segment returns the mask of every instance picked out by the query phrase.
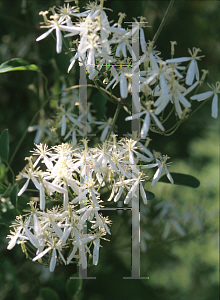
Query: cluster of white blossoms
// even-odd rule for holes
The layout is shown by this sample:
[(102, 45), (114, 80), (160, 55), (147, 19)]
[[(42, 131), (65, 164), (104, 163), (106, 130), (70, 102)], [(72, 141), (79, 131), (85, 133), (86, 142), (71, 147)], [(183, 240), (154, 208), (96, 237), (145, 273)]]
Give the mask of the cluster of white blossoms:
[[(30, 208), (25, 215), (19, 216), (13, 226), (14, 230), (9, 237), (8, 250), (12, 249), (17, 244), (21, 244), (22, 250), (34, 261), (44, 262), (53, 271), (57, 263), (69, 264), (74, 261), (87, 269), (87, 254), (93, 258), (93, 265), (98, 263), (100, 240), (105, 235), (110, 233), (109, 225), (112, 222), (100, 214), (103, 200), (115, 203), (121, 200), (127, 205), (136, 193), (147, 205), (148, 194), (145, 189), (146, 184), (156, 185), (161, 176), (165, 173), (171, 184), (175, 183), (168, 169), (168, 156), (163, 156), (157, 152), (152, 153), (148, 148), (149, 130), (165, 133), (169, 132), (164, 124), (174, 110), (178, 125), (190, 112), (193, 100), (201, 101), (213, 96), (212, 117), (218, 117), (218, 94), (220, 90), (220, 82), (210, 91), (187, 98), (189, 94), (198, 89), (204, 81), (207, 71), (200, 77), (197, 61), (202, 57), (198, 55), (200, 49), (189, 50), (190, 57), (173, 58), (175, 42), (171, 42), (171, 59), (163, 60), (160, 56), (160, 52), (156, 50), (154, 41), (146, 42), (143, 29), (146, 25), (145, 18), (141, 17), (139, 22), (135, 19), (131, 28), (123, 28), (122, 24), (126, 14), (120, 13), (118, 22), (111, 25), (103, 7), (104, 0), (100, 0), (99, 6), (96, 2), (90, 3), (84, 12), (80, 12), (78, 7), (66, 5), (62, 7), (49, 9), (52, 14), (48, 17), (49, 11), (39, 13), (44, 17), (44, 24), (40, 27), (49, 29), (36, 40), (42, 40), (55, 30), (56, 34), (56, 52), (61, 53), (63, 45), (62, 38), (68, 38), (71, 48), (65, 50), (70, 54), (74, 53), (70, 61), (69, 72), (77, 61), (86, 69), (90, 79), (94, 80), (96, 88), (126, 110), (130, 115), (125, 120), (134, 120), (144, 116), (143, 124), (139, 136), (133, 132), (132, 137), (117, 139), (114, 133), (114, 126), (118, 116), (116, 111), (114, 118), (104, 122), (96, 122), (91, 114), (90, 105), (86, 116), (75, 113), (76, 104), (80, 105), (77, 98), (67, 99), (65, 87), (61, 94), (61, 103), (56, 107), (58, 113), (53, 124), (55, 130), (59, 130), (65, 143), (48, 148), (47, 143), (39, 144), (40, 136), (44, 130), (50, 137), (53, 133), (47, 129), (45, 124), (28, 130), (37, 129), (37, 144), (32, 156), (28, 158), (28, 163), (17, 179), (27, 179), (17, 196), (21, 196), (27, 189), (30, 182), (39, 193), (39, 201), (30, 201)], [(79, 144), (76, 136), (86, 137), (85, 128), (88, 133), (92, 132), (92, 124), (99, 125), (98, 129), (103, 131), (101, 135), (101, 145), (90, 147), (85, 137)], [(140, 33), (141, 56), (137, 57), (132, 48), (132, 43)], [(172, 223), (181, 235), (185, 234), (175, 219), (166, 226), (163, 238), (167, 237)], [(119, 83), (120, 99), (113, 94), (113, 89)], [(129, 112), (131, 95), (135, 113)], [(69, 39), (78, 34), (81, 38), (74, 41)], [(150, 235), (145, 232), (145, 239), (150, 239)], [(140, 141), (147, 138), (146, 144)], [(102, 195), (109, 191), (108, 197)], [(187, 66), (179, 65), (186, 62)], [(155, 168), (155, 172), (148, 171)], [(93, 250), (91, 255), (91, 245)]]
[[(56, 146), (50, 149), (44, 144), (37, 145), (32, 157), (27, 157), (28, 163), (24, 170), (19, 174), (18, 179), (27, 179), (17, 196), (21, 196), (25, 192), (31, 182), (39, 192), (39, 209), (37, 203), (30, 202), (31, 208), (25, 216), (25, 221), (21, 215), (13, 226), (16, 231), (8, 237), (11, 239), (8, 245), (8, 249), (12, 249), (16, 243), (21, 244), (25, 252), (25, 243), (29, 241), (36, 252), (33, 261), (39, 260), (51, 250), (48, 263), (52, 272), (57, 262), (62, 261), (68, 265), (73, 258), (80, 263), (83, 268), (87, 267), (86, 252), (91, 255), (89, 247), (94, 243), (93, 256), (93, 264), (97, 264), (101, 237), (107, 233), (110, 234), (108, 217), (104, 217), (99, 213), (101, 206), (101, 188), (106, 187), (111, 192), (107, 201), (117, 202), (119, 199), (123, 199), (125, 204), (129, 203), (135, 192), (139, 191), (145, 205), (147, 202), (147, 196), (142, 181), (146, 180), (146, 175), (138, 169), (158, 167), (152, 181), (153, 187), (165, 171), (172, 184), (173, 180), (166, 166), (167, 157), (161, 157), (157, 153), (156, 163), (148, 164), (156, 159), (149, 150), (137, 140), (130, 138), (124, 138), (117, 142), (115, 134), (109, 142), (104, 142), (102, 147), (89, 148), (87, 140), (83, 140), (83, 144), (75, 147), (68, 143)], [(58, 205), (49, 210), (45, 208), (52, 201), (58, 202)], [(89, 234), (83, 232), (83, 227), (87, 223)], [(38, 156), (35, 162), (33, 156)], [(68, 251), (68, 257), (64, 257)]]
[[(174, 46), (177, 42), (171, 42), (171, 59), (163, 60), (160, 56), (160, 52), (156, 50), (154, 41), (146, 42), (143, 27), (148, 26), (144, 17), (140, 17), (140, 23), (136, 19), (132, 24), (131, 28), (123, 28), (123, 21), (125, 14), (119, 12), (119, 19), (117, 23), (109, 22), (103, 6), (104, 0), (100, 0), (100, 4), (93, 2), (88, 4), (85, 11), (80, 13), (77, 7), (64, 6), (57, 9), (51, 9), (52, 15), (47, 19), (48, 11), (40, 13), (44, 16), (44, 24), (41, 28), (49, 28), (49, 30), (36, 39), (39, 41), (47, 36), (54, 30), (56, 30), (56, 49), (59, 54), (62, 50), (62, 32), (65, 38), (69, 39), (70, 37), (79, 35), (81, 38), (74, 41), (69, 41), (73, 48), (66, 49), (70, 55), (75, 52), (70, 60), (70, 65), (67, 71), (70, 71), (77, 59), (80, 65), (84, 66), (92, 80), (102, 79), (104, 87), (108, 90), (115, 87), (119, 82), (120, 88), (120, 95), (122, 99), (127, 99), (128, 95), (132, 93), (132, 98), (133, 104), (137, 113), (132, 116), (126, 118), (126, 120), (132, 120), (145, 115), (141, 132), (141, 137), (146, 138), (151, 127), (151, 125), (158, 128), (160, 132), (164, 132), (163, 119), (167, 118), (161, 114), (170, 103), (168, 114), (172, 109), (172, 105), (177, 116), (177, 121), (185, 118), (190, 112), (192, 104), (192, 100), (202, 101), (213, 96), (212, 115), (216, 119), (218, 115), (218, 103), (219, 83), (212, 91), (192, 96), (187, 100), (187, 95), (198, 89), (204, 81), (207, 71), (203, 70), (203, 75), (200, 77), (197, 61), (204, 57), (197, 54), (202, 50), (198, 48), (189, 49), (190, 56), (186, 57), (173, 58), (174, 54)], [(140, 36), (140, 47), (142, 54), (137, 58), (132, 48), (132, 43), (138, 36), (138, 32)], [(183, 63), (187, 63), (187, 65), (180, 65)]]

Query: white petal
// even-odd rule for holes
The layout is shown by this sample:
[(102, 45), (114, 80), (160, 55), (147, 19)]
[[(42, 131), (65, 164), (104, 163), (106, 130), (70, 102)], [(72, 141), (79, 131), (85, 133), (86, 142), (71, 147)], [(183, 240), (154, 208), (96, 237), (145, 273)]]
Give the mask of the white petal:
[(61, 53), (62, 49), (62, 35), (60, 30), (57, 26), (56, 29), (56, 41), (57, 39), (56, 44), (56, 49), (57, 53)]
[(25, 232), (28, 238), (33, 245), (37, 248), (39, 247), (39, 245), (38, 241), (35, 237), (26, 226), (25, 228)]
[(213, 98), (212, 105), (212, 116), (213, 118), (217, 118), (218, 116), (218, 96), (216, 93)]
[(40, 183), (40, 208), (41, 210), (45, 210), (45, 193), (43, 185), (43, 183)]
[(191, 107), (190, 101), (189, 103), (188, 101), (182, 94), (178, 89), (177, 92), (177, 93), (179, 101), (186, 107)]
[(140, 183), (140, 190), (141, 196), (143, 200), (144, 204), (147, 204), (147, 197), (143, 187), (142, 183)]
[(26, 182), (20, 191), (19, 190), (18, 196), (21, 196), (27, 188), (28, 184), (29, 184), (30, 178), (28, 178)]
[(51, 247), (49, 247), (46, 249), (35, 257), (35, 258), (32, 259), (32, 261), (35, 261), (41, 258), (42, 257), (53, 248)]
[(151, 115), (153, 118), (156, 124), (161, 131), (165, 131), (164, 127), (163, 126), (159, 120), (154, 114), (155, 113), (151, 113)]
[(163, 171), (163, 166), (159, 166), (159, 167), (156, 172), (154, 176), (152, 181), (151, 186), (154, 187), (157, 182), (160, 178), (161, 174)]
[(93, 253), (93, 264), (96, 265), (98, 264), (99, 254), (100, 240), (98, 237), (97, 240), (95, 242)]
[(146, 116), (145, 117), (143, 125), (141, 131), (141, 138), (146, 138), (147, 135), (150, 128), (150, 113), (147, 112)]
[(122, 98), (127, 98), (128, 92), (128, 90), (127, 81), (124, 73), (122, 71), (120, 78), (120, 93)]
[(23, 228), (21, 227), (20, 226), (17, 230), (17, 232), (14, 236), (9, 242), (7, 248), (9, 250), (11, 250), (16, 244), (17, 238), (19, 237), (21, 229)]
[(192, 85), (193, 82), (195, 77), (196, 71), (196, 64), (195, 60), (191, 60), (189, 67), (187, 71), (186, 77), (186, 81), (185, 81), (187, 85)]
[(166, 165), (165, 164), (165, 169), (167, 176), (167, 177), (172, 184), (174, 184), (174, 181), (171, 175), (168, 170)]
[(63, 234), (63, 233), (59, 226), (54, 222), (52, 222), (53, 227), (55, 232), (60, 239), (62, 238)]
[(140, 28), (140, 41), (142, 52), (146, 52), (146, 44), (144, 32), (143, 28)]
[(44, 33), (35, 40), (38, 41), (39, 41), (47, 37), (55, 28), (53, 28), (55, 27), (51, 28), (46, 32)]
[(53, 248), (53, 251), (50, 263), (50, 267), (49, 268), (50, 272), (53, 272), (55, 268), (56, 264), (56, 250), (57, 249)]
[(67, 260), (67, 263), (68, 265), (74, 256), (78, 248), (76, 245), (73, 247), (73, 249)]
[(178, 63), (185, 62), (191, 60), (191, 57), (182, 57), (178, 58), (175, 58), (166, 60), (167, 63)]
[(61, 121), (62, 126), (61, 129), (61, 136), (64, 136), (66, 131), (66, 117), (67, 116), (63, 115)]
[(192, 100), (202, 101), (212, 96), (214, 92), (213, 91), (209, 91), (207, 92), (201, 93), (193, 96), (189, 98)]

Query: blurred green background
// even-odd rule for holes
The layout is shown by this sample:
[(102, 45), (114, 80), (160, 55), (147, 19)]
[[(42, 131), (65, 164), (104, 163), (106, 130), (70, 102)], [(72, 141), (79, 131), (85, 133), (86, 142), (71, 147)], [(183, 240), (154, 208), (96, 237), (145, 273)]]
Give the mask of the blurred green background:
[[(173, 163), (170, 171), (191, 174), (200, 180), (200, 187), (196, 189), (159, 183), (151, 190), (156, 195), (155, 199), (148, 203), (141, 216), (145, 222), (141, 230), (147, 232), (147, 237), (144, 243), (146, 252), (141, 252), (141, 276), (149, 276), (149, 280), (122, 280), (130, 275), (131, 264), (130, 260), (130, 237), (131, 231), (130, 212), (124, 211), (120, 216), (114, 211), (105, 212), (113, 221), (110, 242), (102, 241), (99, 265), (88, 268), (88, 276), (96, 276), (97, 280), (84, 280), (81, 292), (74, 296), (80, 284), (80, 280), (69, 280), (78, 271), (73, 265), (57, 267), (54, 273), (26, 259), (18, 245), (8, 252), (6, 236), (10, 232), (7, 226), (0, 224), (0, 300), (31, 299), (35, 300), (48, 299), (85, 299), (89, 300), (116, 299), (183, 300), (187, 299), (198, 300), (219, 299), (219, 120), (211, 119), (211, 102), (207, 102), (194, 116), (186, 121), (173, 136), (167, 137), (151, 135), (153, 140), (150, 145), (150, 149), (154, 149), (170, 156)], [(63, 53), (57, 55), (55, 51), (55, 42), (51, 36), (39, 43), (34, 40), (44, 32), (38, 27), (43, 18), (38, 13), (54, 6), (62, 5), (64, 1), (14, 0), (16, 1), (0, 0), (0, 64), (12, 58), (19, 57), (39, 66), (48, 79), (51, 93), (61, 86), (60, 82), (66, 77), (71, 84), (78, 84), (77, 72), (67, 73), (69, 58)], [(175, 56), (188, 56), (188, 48), (196, 47), (202, 49), (201, 55), (206, 55), (199, 65), (200, 69), (208, 69), (209, 73), (206, 82), (215, 83), (220, 77), (220, 1), (181, 1), (177, 0), (157, 41), (157, 48), (164, 59), (170, 58), (170, 41), (177, 41)], [(26, 128), (45, 97), (43, 90), (43, 78), (35, 72), (12, 72), (0, 74), (0, 133), (8, 127), (10, 136), (10, 156)], [(105, 1), (105, 7), (111, 8), (113, 12), (107, 11), (110, 20), (118, 21), (118, 12), (126, 12), (126, 21), (133, 21), (132, 17), (145, 16), (149, 24), (145, 31), (147, 41), (152, 39), (162, 19), (168, 5), (169, 1), (117, 1)], [(12, 165), (16, 175), (25, 165), (24, 159), (33, 148), (34, 133), (29, 133), (22, 145)], [(119, 137), (130, 130), (130, 125), (122, 120), (128, 115), (123, 111), (117, 124)], [(170, 219), (178, 221), (186, 234), (181, 234), (181, 230), (171, 228), (169, 235), (164, 239), (164, 229)], [(8, 219), (10, 224), (12, 216), (8, 204), (1, 201), (1, 216)], [(110, 118), (114, 113), (115, 107), (107, 103), (106, 115)], [(103, 101), (101, 97), (97, 100), (97, 92), (89, 91), (93, 102)], [(49, 106), (44, 110), (47, 118), (50, 112)], [(82, 8), (89, 1), (79, 1)], [(202, 89), (208, 90), (205, 84)], [(163, 212), (165, 217), (161, 217)]]

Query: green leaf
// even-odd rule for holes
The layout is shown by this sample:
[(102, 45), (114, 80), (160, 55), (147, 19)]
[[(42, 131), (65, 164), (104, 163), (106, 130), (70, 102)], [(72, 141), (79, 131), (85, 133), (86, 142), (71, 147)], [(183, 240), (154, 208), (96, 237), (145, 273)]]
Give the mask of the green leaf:
[(15, 184), (12, 189), (10, 195), (10, 200), (12, 204), (16, 207), (17, 205), (17, 201), (18, 195), (17, 197), (18, 191), (18, 184)]
[(0, 184), (0, 197), (4, 197), (5, 198), (9, 196), (11, 192), (11, 183), (8, 183), (10, 184), (6, 187), (3, 186), (5, 185)]
[(40, 297), (44, 300), (58, 300), (60, 299), (59, 296), (53, 289), (49, 288), (40, 288)]
[(0, 180), (3, 180), (4, 177), (6, 172), (5, 167), (0, 161)]
[[(178, 185), (182, 185), (190, 187), (195, 188), (199, 187), (200, 183), (198, 179), (193, 176), (185, 174), (170, 172), (172, 173), (170, 173), (174, 181), (174, 184)], [(160, 178), (159, 182), (170, 183), (170, 182), (165, 174)]]
[(147, 196), (147, 200), (152, 200), (156, 197), (155, 196), (152, 192), (145, 190), (146, 196)]
[(9, 136), (8, 129), (5, 129), (2, 133), (0, 137), (0, 157), (7, 162), (8, 161), (9, 151)]
[(31, 64), (25, 60), (18, 58), (14, 58), (10, 60), (5, 62), (0, 65), (0, 73), (3, 73), (13, 71), (35, 71), (40, 72), (40, 71), (37, 65)]

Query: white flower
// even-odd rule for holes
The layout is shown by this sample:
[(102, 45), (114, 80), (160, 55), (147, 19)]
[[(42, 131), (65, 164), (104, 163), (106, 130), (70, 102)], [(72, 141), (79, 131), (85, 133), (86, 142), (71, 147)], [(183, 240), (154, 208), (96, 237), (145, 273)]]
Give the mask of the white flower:
[(192, 83), (193, 83), (195, 76), (198, 82), (199, 78), (199, 71), (197, 61), (198, 60), (204, 56), (197, 56), (198, 52), (202, 51), (198, 48), (193, 47), (193, 53), (189, 48), (188, 50), (191, 56), (192, 57), (184, 57), (169, 59), (165, 61), (168, 63), (179, 63), (183, 62), (190, 61), (186, 76), (186, 81), (185, 81), (187, 85), (192, 85)]
[(42, 26), (46, 28), (51, 28), (46, 32), (37, 38), (36, 41), (39, 41), (45, 38), (54, 30), (56, 30), (56, 41), (57, 39), (56, 45), (56, 49), (57, 53), (61, 53), (62, 49), (62, 39), (61, 30), (66, 30), (66, 26), (62, 24), (66, 23), (66, 20), (63, 20), (63, 18), (59, 18), (59, 15), (55, 14), (55, 15), (49, 17), (54, 20), (48, 20), (46, 21), (50, 23), (50, 25)]
[(154, 175), (151, 185), (153, 188), (155, 185), (159, 180), (161, 176), (162, 175), (166, 172), (167, 177), (172, 184), (174, 183), (173, 179), (167, 168), (167, 164), (168, 165), (166, 162), (169, 157), (167, 156), (162, 156), (164, 157), (158, 156), (160, 157), (156, 159), (156, 163), (147, 165), (145, 166), (140, 166), (143, 168), (152, 168), (157, 166), (158, 168), (155, 174)]
[(161, 131), (165, 131), (164, 127), (163, 126), (159, 120), (151, 109), (151, 104), (154, 102), (148, 101), (147, 104), (147, 109), (141, 112), (125, 118), (125, 121), (132, 120), (139, 118), (143, 115), (145, 114), (145, 117), (141, 131), (141, 138), (146, 138), (146, 137), (148, 134), (150, 128), (151, 118), (153, 119), (157, 126)]
[(130, 68), (128, 71), (128, 66), (125, 70), (122, 66), (120, 69), (120, 70), (119, 74), (115, 69), (115, 67), (112, 67), (111, 70), (111, 72), (113, 76), (113, 78), (107, 86), (106, 89), (108, 89), (114, 82), (113, 89), (117, 84), (119, 81), (120, 85), (120, 93), (122, 98), (127, 98), (128, 92), (128, 85), (126, 77), (127, 76), (125, 75), (130, 76), (131, 72)]
[(192, 100), (202, 101), (211, 97), (212, 96), (213, 96), (212, 105), (212, 116), (213, 118), (217, 118), (218, 116), (218, 93), (220, 93), (220, 82), (216, 82), (216, 87), (212, 86), (213, 87), (209, 86), (212, 88), (212, 91), (210, 91), (195, 95), (189, 98)]

